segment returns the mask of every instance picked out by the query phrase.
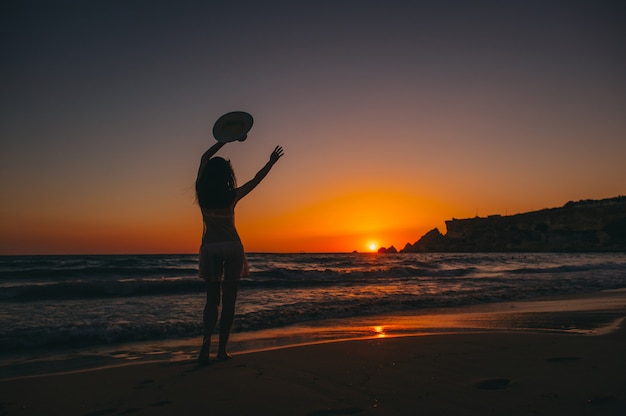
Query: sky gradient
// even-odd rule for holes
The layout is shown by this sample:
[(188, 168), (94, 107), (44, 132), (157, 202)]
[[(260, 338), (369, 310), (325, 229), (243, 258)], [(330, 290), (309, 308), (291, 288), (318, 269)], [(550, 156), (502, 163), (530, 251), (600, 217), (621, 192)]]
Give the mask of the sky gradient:
[(369, 245), (402, 247), (436, 226), (445, 233), (445, 219), (512, 214), (561, 205), (571, 200), (606, 198), (626, 194), (626, 12), (622, 1), (385, 1), (247, 2), (96, 0), (91, 1), (9, 1), (3, 7), (0, 112), (0, 254), (196, 253), (202, 232), (201, 216), (194, 200), (194, 183), (200, 156), (212, 144), (211, 125), (223, 113), (236, 110), (251, 112), (256, 122), (246, 142), (229, 144), (217, 154), (232, 160), (240, 185), (265, 164), (275, 145), (283, 145), (285, 154), (260, 186), (237, 205), (236, 223), (248, 252), (301, 252), (368, 251)]

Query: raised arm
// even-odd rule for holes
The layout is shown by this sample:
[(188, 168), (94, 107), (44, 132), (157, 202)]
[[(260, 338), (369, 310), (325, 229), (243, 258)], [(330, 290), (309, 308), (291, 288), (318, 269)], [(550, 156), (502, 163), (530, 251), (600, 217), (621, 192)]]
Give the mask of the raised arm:
[(259, 170), (253, 179), (249, 181), (237, 189), (236, 201), (237, 201), (245, 196), (251, 191), (264, 179), (271, 169), (276, 162), (283, 156), (284, 152), (282, 147), (277, 146), (272, 153), (269, 160), (264, 167)]
[(222, 142), (217, 142), (207, 150), (202, 156), (197, 176), (200, 177), (201, 174), (210, 158), (218, 152), (226, 143)]

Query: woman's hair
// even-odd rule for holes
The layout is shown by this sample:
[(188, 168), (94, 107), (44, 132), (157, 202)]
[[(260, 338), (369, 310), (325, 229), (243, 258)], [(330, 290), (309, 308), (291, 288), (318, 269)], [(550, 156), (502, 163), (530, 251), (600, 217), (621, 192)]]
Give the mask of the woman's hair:
[(236, 181), (235, 175), (230, 162), (220, 157), (213, 157), (208, 161), (196, 182), (196, 198), (201, 208), (209, 209), (224, 208), (229, 207), (233, 202), (235, 197)]

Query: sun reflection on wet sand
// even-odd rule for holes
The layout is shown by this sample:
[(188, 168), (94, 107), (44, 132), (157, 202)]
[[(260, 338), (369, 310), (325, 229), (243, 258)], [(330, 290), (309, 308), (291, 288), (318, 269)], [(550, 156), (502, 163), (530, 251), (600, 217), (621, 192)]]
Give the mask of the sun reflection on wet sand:
[(377, 338), (382, 338), (386, 337), (385, 328), (384, 326), (374, 326), (373, 329), (374, 333), (375, 333)]

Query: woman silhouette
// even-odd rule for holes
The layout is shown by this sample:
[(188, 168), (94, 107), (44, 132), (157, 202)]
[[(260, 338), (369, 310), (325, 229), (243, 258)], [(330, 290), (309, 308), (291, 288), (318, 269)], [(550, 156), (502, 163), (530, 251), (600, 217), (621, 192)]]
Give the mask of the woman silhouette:
[(283, 147), (277, 146), (271, 154), (270, 159), (254, 178), (240, 187), (237, 187), (235, 175), (230, 162), (220, 157), (212, 156), (226, 144), (219, 141), (203, 154), (199, 168), (196, 183), (196, 196), (203, 216), (203, 231), (202, 242), (199, 254), (199, 276), (205, 280), (207, 297), (203, 315), (204, 337), (198, 360), (202, 364), (209, 364), (209, 357), (211, 336), (216, 326), (221, 297), (222, 306), (219, 329), (219, 342), (217, 360), (230, 359), (226, 349), (234, 317), (239, 280), (243, 277), (250, 275), (242, 244), (234, 223), (234, 209), (237, 203), (260, 183), (283, 154)]

